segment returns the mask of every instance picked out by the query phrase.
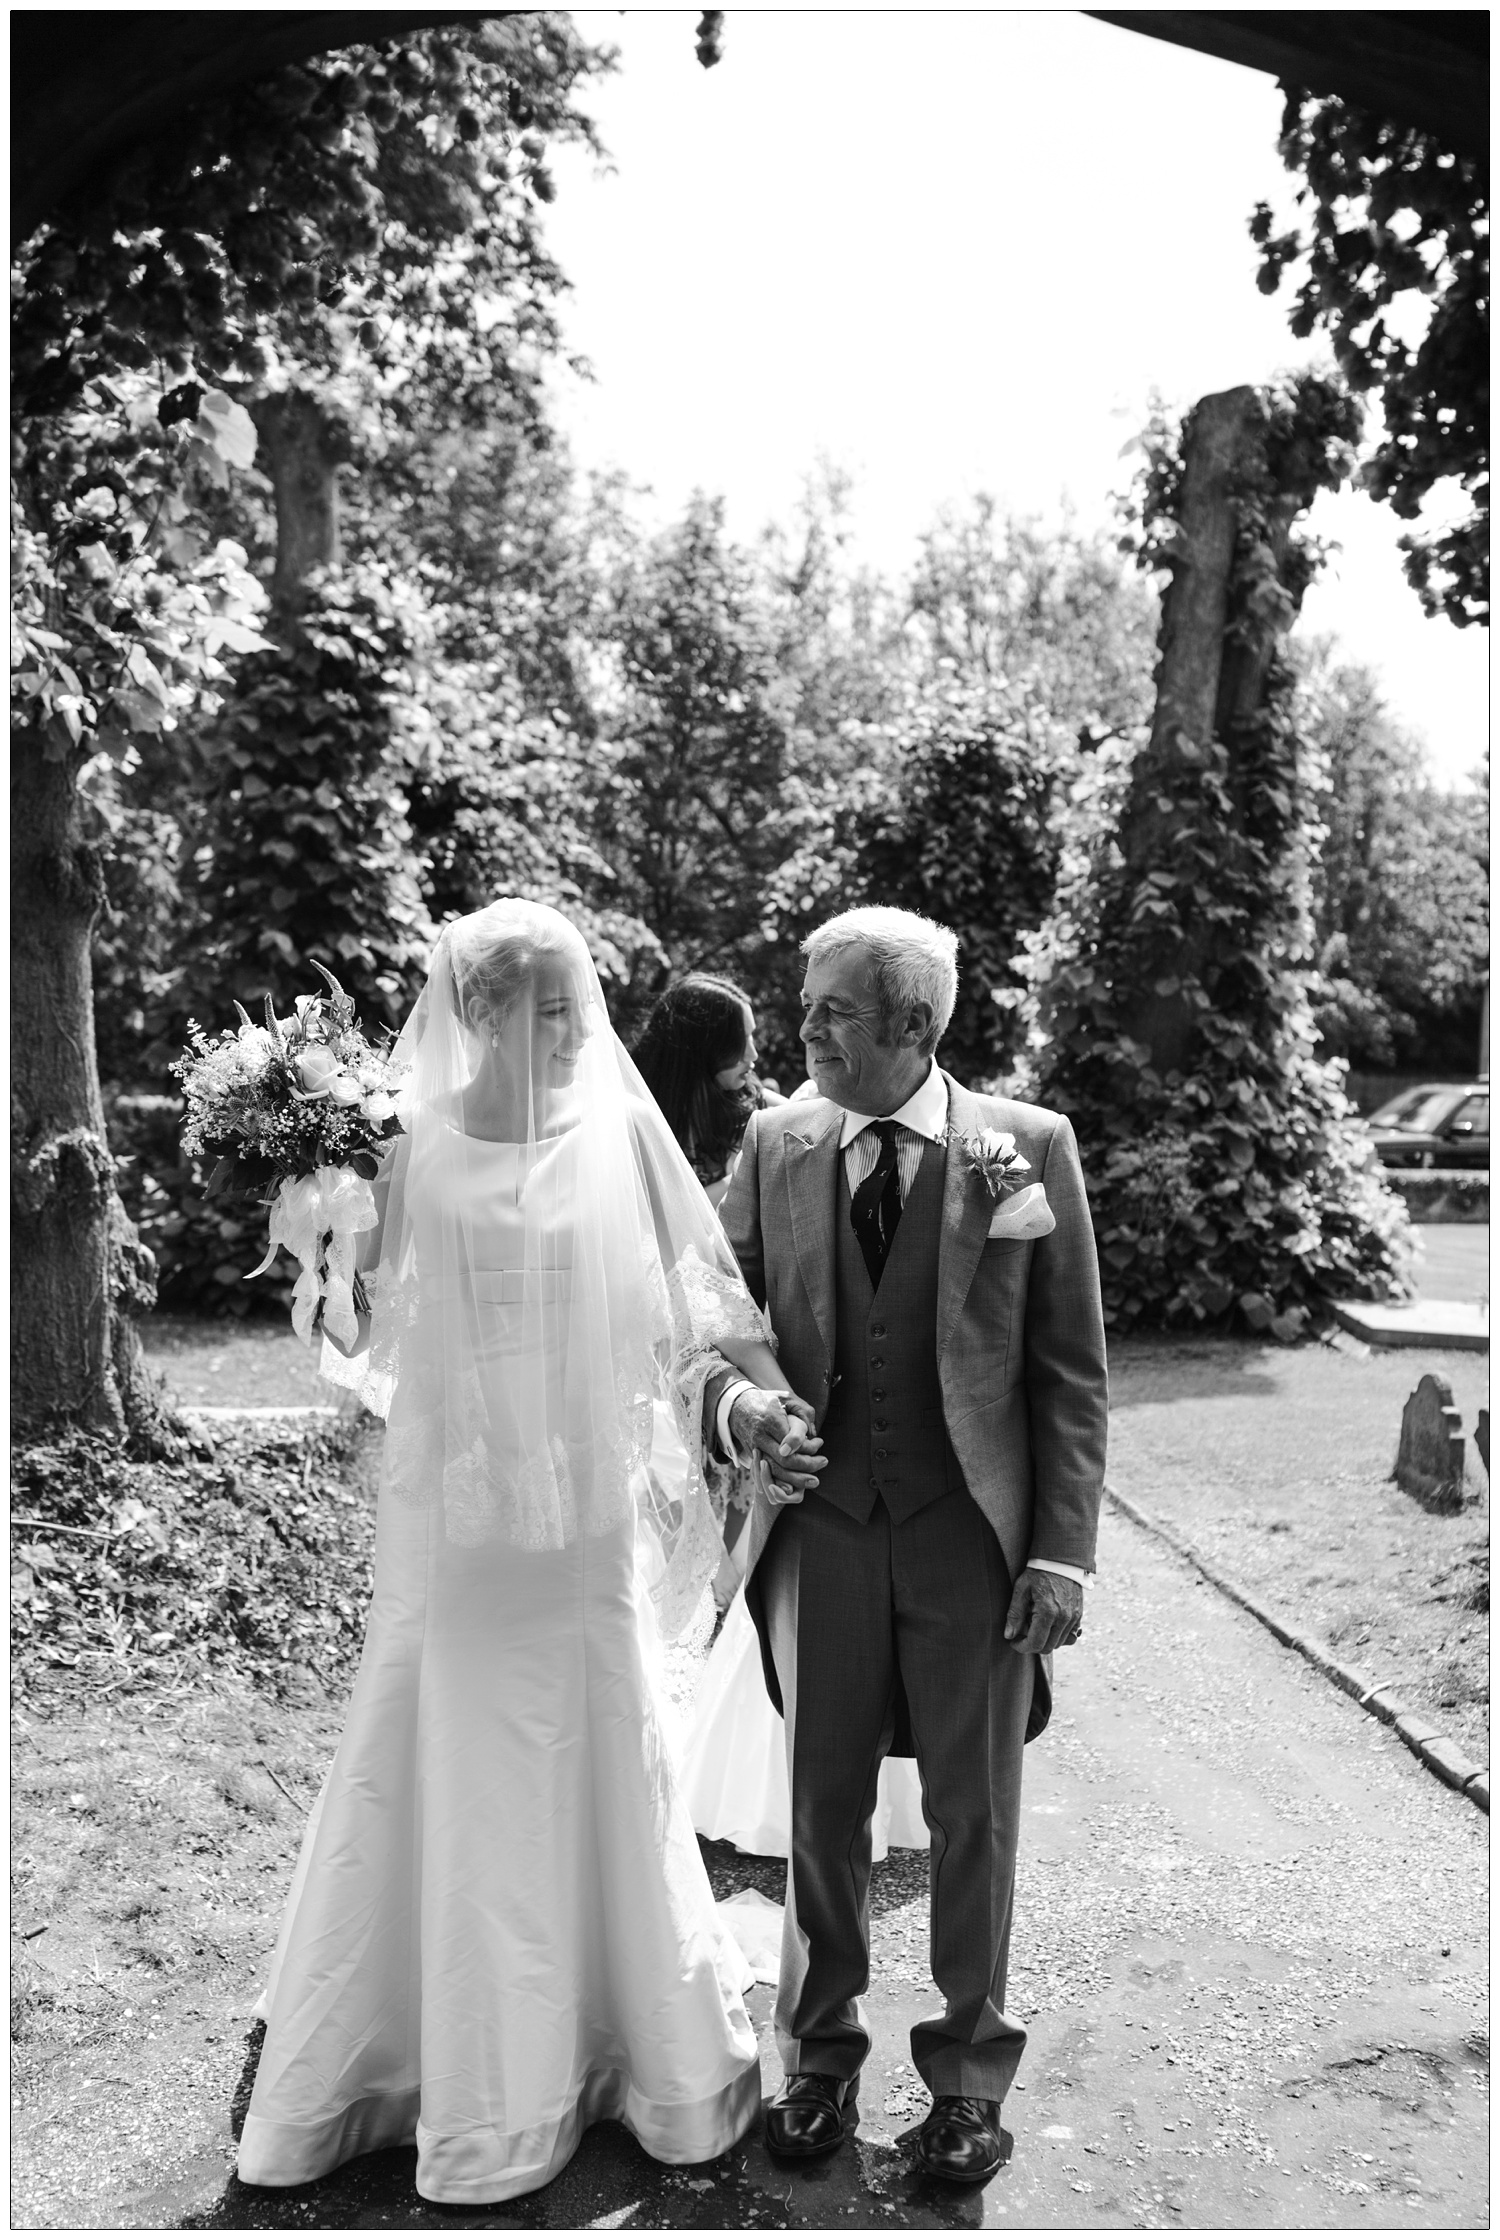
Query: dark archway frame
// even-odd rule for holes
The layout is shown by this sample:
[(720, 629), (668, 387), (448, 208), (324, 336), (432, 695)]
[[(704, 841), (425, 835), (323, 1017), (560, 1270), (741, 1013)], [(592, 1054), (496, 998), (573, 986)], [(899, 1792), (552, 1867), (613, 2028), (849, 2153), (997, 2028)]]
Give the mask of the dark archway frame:
[[(62, 200), (85, 188), (90, 175), (136, 140), (161, 132), (187, 107), (311, 54), (442, 23), (479, 21), (500, 11), (111, 11), (32, 9), (12, 13), (12, 240), (25, 240)], [(1359, 11), (1276, 12), (1084, 11), (1101, 21), (1217, 56), (1439, 134), (1457, 154), (1485, 155), (1488, 139), (1489, 11)]]

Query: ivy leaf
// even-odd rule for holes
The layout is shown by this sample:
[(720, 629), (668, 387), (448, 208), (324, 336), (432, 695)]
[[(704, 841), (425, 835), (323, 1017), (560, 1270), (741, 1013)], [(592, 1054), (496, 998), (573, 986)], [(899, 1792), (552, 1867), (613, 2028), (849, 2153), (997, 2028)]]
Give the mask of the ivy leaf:
[(200, 440), (196, 440), (189, 446), (188, 457), (190, 463), (204, 473), (209, 481), (218, 489), (228, 490), (230, 480), (228, 464), (215, 446)]
[(200, 438), (227, 466), (244, 469), (253, 465), (257, 448), (257, 436), (253, 420), (247, 410), (222, 391), (212, 389), (204, 392), (194, 427)]
[(131, 646), (127, 659), (127, 670), (135, 684), (164, 707), (170, 706), (170, 695), (164, 680), (147, 652), (143, 643), (138, 640)]
[(119, 572), (117, 564), (107, 548), (102, 543), (92, 542), (78, 548), (74, 555), (76, 565), (89, 581), (100, 586), (112, 585), (116, 580)]
[(185, 568), (191, 567), (201, 556), (206, 548), (206, 539), (195, 530), (185, 527), (172, 527), (167, 530), (161, 539), (161, 549), (164, 556), (177, 566)]
[(204, 391), (200, 383), (188, 381), (172, 387), (161, 397), (156, 406), (156, 417), (162, 427), (167, 428), (180, 421), (193, 421), (203, 407)]
[(210, 655), (216, 655), (223, 646), (238, 654), (272, 650), (273, 642), (251, 627), (224, 616), (215, 616), (210, 620), (205, 633), (205, 650)]
[(129, 684), (117, 688), (111, 697), (110, 706), (117, 711), (131, 732), (157, 734), (168, 728), (170, 723), (169, 712), (160, 699), (150, 696)]

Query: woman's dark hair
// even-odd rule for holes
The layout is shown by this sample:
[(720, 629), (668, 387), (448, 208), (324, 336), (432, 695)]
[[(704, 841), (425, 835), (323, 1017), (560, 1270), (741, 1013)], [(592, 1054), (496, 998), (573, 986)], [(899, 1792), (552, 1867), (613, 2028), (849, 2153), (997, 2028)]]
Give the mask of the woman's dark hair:
[(631, 1055), (698, 1176), (707, 1183), (720, 1179), (733, 1155), (755, 1103), (748, 1091), (727, 1091), (713, 1077), (738, 1063), (746, 1050), (749, 1000), (734, 983), (713, 975), (693, 973), (668, 989), (655, 1003), (637, 1038)]

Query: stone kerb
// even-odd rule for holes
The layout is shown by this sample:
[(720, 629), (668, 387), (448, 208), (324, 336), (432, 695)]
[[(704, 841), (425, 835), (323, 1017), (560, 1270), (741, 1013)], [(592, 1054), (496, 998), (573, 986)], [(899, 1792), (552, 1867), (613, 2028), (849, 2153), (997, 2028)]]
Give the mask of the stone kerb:
[(1110, 1502), (1140, 1528), (1154, 1536), (1195, 1567), (1208, 1582), (1354, 1700), (1360, 1711), (1391, 1727), (1408, 1749), (1435, 1775), (1485, 1813), (1489, 1814), (1489, 1771), (1472, 1762), (1459, 1747), (1444, 1737), (1430, 1718), (1413, 1710), (1391, 1687), (1344, 1663), (1331, 1647), (1225, 1574), (1183, 1535), (1106, 1483), (1105, 1492)]

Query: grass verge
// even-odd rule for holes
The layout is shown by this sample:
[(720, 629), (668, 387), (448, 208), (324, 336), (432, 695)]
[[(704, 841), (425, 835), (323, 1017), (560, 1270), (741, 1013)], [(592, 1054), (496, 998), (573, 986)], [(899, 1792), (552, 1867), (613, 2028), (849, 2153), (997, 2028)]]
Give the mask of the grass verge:
[[(1471, 1441), (1477, 1410), (1487, 1403), (1487, 1357), (1468, 1353), (1276, 1347), (1256, 1341), (1125, 1339), (1111, 1345), (1111, 1483), (1143, 1509), (1173, 1523), (1224, 1571), (1328, 1643), (1378, 1684), (1392, 1684), (1480, 1764), (1488, 1765), (1488, 1483)], [(1404, 1402), (1428, 1370), (1448, 1376), (1468, 1435), (1465, 1510), (1454, 1516), (1428, 1515), (1390, 1479)]]

